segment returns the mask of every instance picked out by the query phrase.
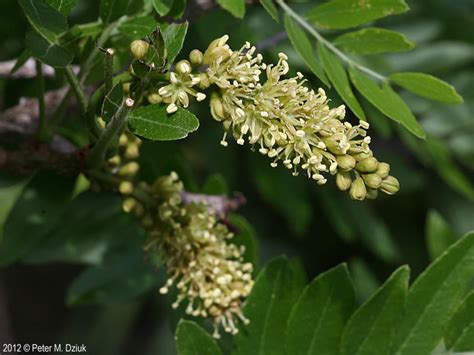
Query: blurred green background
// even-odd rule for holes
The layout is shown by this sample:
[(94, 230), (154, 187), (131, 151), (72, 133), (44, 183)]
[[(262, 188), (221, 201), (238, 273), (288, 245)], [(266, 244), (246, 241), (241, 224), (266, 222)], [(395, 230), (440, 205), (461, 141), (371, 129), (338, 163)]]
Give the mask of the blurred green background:
[[(183, 142), (169, 143), (145, 143), (142, 152), (142, 176), (147, 180), (176, 169), (190, 191), (241, 191), (249, 202), (238, 212), (249, 221), (258, 239), (258, 264), (262, 265), (274, 256), (285, 254), (300, 261), (309, 279), (338, 263), (347, 262), (351, 270), (359, 302), (363, 301), (399, 264), (410, 264), (413, 278), (451, 242), (474, 227), (474, 30), (474, 0), (418, 0), (407, 2), (412, 10), (407, 14), (378, 21), (378, 26), (400, 31), (418, 45), (412, 52), (364, 58), (367, 66), (387, 74), (397, 71), (420, 71), (433, 74), (454, 85), (464, 99), (463, 105), (438, 104), (404, 93), (404, 97), (428, 134), (427, 142), (418, 140), (375, 111), (365, 102), (371, 127), (372, 148), (381, 160), (391, 162), (392, 174), (400, 180), (401, 190), (396, 196), (381, 196), (375, 201), (354, 202), (336, 189), (333, 181), (321, 187), (303, 177), (293, 178), (286, 169), (271, 168), (268, 159), (233, 143), (224, 149), (219, 143), (222, 133), (222, 126), (213, 121), (206, 107), (193, 107), (201, 123), (200, 129)], [(159, 295), (157, 290), (164, 277), (163, 270), (156, 273), (142, 262), (141, 249), (144, 237), (134, 222), (120, 213), (119, 199), (111, 194), (89, 193), (63, 212), (68, 223), (52, 231), (22, 262), (0, 269), (0, 313), (5, 321), (0, 326), (0, 343), (8, 340), (23, 343), (85, 343), (90, 354), (171, 354), (175, 353), (173, 335), (176, 323), (183, 314), (170, 310), (170, 298)], [(227, 33), (232, 47), (237, 49), (247, 40), (260, 47), (267, 62), (274, 61), (280, 51), (287, 52), (292, 70), (306, 72), (312, 86), (322, 86), (307, 69), (286, 38), (282, 26), (273, 21), (259, 5), (250, 4), (243, 22), (216, 8), (198, 15), (190, 13), (190, 26), (181, 57), (194, 48), (205, 49), (210, 40)], [(24, 38), (28, 25), (15, 0), (3, 0), (0, 15), (0, 61), (16, 58), (24, 47)], [(34, 81), (0, 78), (0, 102), (2, 111), (17, 104), (20, 96), (34, 96)], [(98, 10), (98, 1), (80, 0), (70, 16), (70, 24), (96, 21)], [(303, 13), (310, 5), (300, 1), (291, 5)], [(327, 90), (334, 106), (341, 102), (334, 90)], [(56, 80), (50, 80), (47, 87), (54, 88), (61, 84)], [(74, 280), (76, 288), (71, 292), (70, 285)]]

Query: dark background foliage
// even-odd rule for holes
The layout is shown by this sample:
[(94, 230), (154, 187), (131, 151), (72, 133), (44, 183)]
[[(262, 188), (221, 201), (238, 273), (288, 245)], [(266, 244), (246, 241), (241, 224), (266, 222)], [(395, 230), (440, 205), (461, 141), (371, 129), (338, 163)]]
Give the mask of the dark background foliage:
[[(259, 266), (280, 253), (300, 261), (309, 280), (318, 274), (342, 262), (347, 262), (353, 277), (358, 301), (362, 303), (400, 264), (410, 264), (413, 278), (426, 267), (439, 248), (433, 235), (442, 228), (449, 237), (455, 238), (474, 228), (474, 31), (474, 0), (418, 0), (408, 2), (412, 10), (407, 14), (380, 21), (379, 26), (401, 31), (418, 45), (412, 52), (367, 58), (367, 65), (383, 72), (419, 70), (436, 75), (453, 84), (464, 98), (464, 105), (439, 105), (404, 93), (405, 98), (428, 134), (428, 143), (418, 141), (375, 112), (372, 116), (372, 147), (380, 158), (391, 163), (393, 174), (400, 179), (402, 190), (393, 197), (382, 196), (374, 201), (354, 202), (336, 189), (332, 181), (322, 188), (302, 177), (294, 178), (284, 169), (272, 169), (267, 160), (258, 154), (232, 144), (226, 149), (218, 145), (223, 129), (212, 120), (206, 108), (193, 107), (201, 123), (200, 129), (185, 141), (172, 143), (146, 143), (142, 150), (142, 174), (145, 180), (174, 169), (182, 176), (189, 190), (201, 191), (204, 185), (211, 191), (241, 191), (249, 201), (239, 212), (249, 220), (258, 238)], [(158, 295), (157, 290), (164, 276), (161, 270), (156, 274), (141, 264), (140, 249), (143, 235), (133, 222), (120, 213), (118, 199), (112, 195), (98, 196), (91, 194), (64, 211), (67, 225), (57, 226), (19, 263), (0, 269), (0, 343), (9, 341), (45, 343), (64, 342), (87, 344), (92, 354), (174, 354), (173, 332), (181, 314), (170, 310), (170, 298)], [(232, 47), (239, 47), (247, 40), (261, 47), (266, 61), (275, 60), (279, 51), (287, 52), (293, 69), (308, 72), (303, 62), (292, 48), (283, 31), (258, 4), (248, 5), (245, 21), (237, 20), (226, 12), (216, 9), (197, 15), (189, 13), (190, 26), (181, 57), (194, 48), (205, 49), (211, 39), (229, 33)], [(0, 61), (16, 58), (23, 49), (27, 22), (15, 0), (2, 0), (0, 16)], [(9, 80), (1, 78), (0, 83), (0, 103), (2, 110), (16, 105), (20, 97), (34, 96), (35, 85), (32, 80)], [(80, 0), (70, 16), (70, 24), (93, 21), (97, 18), (98, 1)], [(85, 269), (116, 262), (116, 276), (106, 274), (101, 282), (95, 272), (89, 279), (83, 273)], [(51, 79), (46, 84), (51, 89), (62, 85), (61, 80)], [(335, 92), (328, 90), (335, 106), (340, 102)], [(70, 244), (64, 245), (60, 236), (66, 236)], [(304, 10), (307, 3), (292, 3)], [(322, 85), (315, 78), (310, 85)], [(69, 288), (74, 279), (76, 289)]]

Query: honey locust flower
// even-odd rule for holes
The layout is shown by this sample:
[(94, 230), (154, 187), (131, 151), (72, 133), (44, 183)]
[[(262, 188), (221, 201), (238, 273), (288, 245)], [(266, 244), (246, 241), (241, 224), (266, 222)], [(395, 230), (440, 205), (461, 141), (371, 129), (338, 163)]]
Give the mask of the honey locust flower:
[[(183, 185), (176, 173), (158, 178), (153, 184), (142, 182), (136, 184), (131, 180), (137, 172), (138, 166), (129, 167), (134, 161), (129, 158), (131, 150), (136, 160), (135, 148), (139, 148), (139, 140), (126, 131), (119, 139), (119, 154), (108, 160), (109, 171), (117, 175), (121, 180), (118, 189), (123, 196), (123, 211), (135, 214), (150, 237), (151, 241), (146, 248), (148, 252), (156, 252), (161, 258), (166, 266), (169, 277), (164, 285), (159, 290), (161, 294), (167, 294), (173, 286), (178, 290), (178, 295), (171, 307), (176, 308), (185, 303), (185, 312), (190, 315), (212, 318), (214, 323), (214, 337), (218, 338), (220, 326), (225, 331), (234, 334), (238, 333), (237, 320), (248, 323), (241, 310), (242, 304), (251, 291), (254, 282), (252, 278), (253, 267), (251, 263), (244, 262), (245, 247), (232, 244), (233, 233), (221, 222), (215, 210), (202, 201), (183, 202)], [(140, 196), (146, 196), (145, 201), (141, 200)]]
[(247, 42), (238, 51), (233, 51), (227, 43), (229, 37), (226, 35), (213, 41), (204, 53), (203, 61), (208, 67), (206, 71), (211, 87), (218, 87), (211, 94), (210, 106), (211, 114), (215, 120), (222, 122), (225, 132), (220, 144), (227, 146), (227, 136), (231, 134), (239, 145), (244, 145), (246, 141), (272, 160), (270, 166), (275, 167), (281, 164), (292, 172), (294, 176), (298, 175), (301, 171), (321, 185), (327, 183), (327, 175), (338, 175), (337, 186), (342, 190), (348, 190), (351, 197), (358, 200), (377, 195), (371, 191), (367, 194), (367, 189), (379, 190), (391, 194), (399, 190), (399, 182), (393, 177), (388, 175), (389, 167), (388, 163), (381, 163), (374, 157), (370, 148), (371, 138), (367, 135), (368, 123), (362, 120), (355, 126), (345, 120), (345, 106), (330, 108), (328, 99), (323, 89), (313, 90), (306, 85), (306, 80), (300, 72), (294, 77), (286, 78), (289, 71), (288, 57), (284, 53), (280, 53), (278, 62), (274, 65), (264, 63), (262, 54), (255, 54), (256, 49)]

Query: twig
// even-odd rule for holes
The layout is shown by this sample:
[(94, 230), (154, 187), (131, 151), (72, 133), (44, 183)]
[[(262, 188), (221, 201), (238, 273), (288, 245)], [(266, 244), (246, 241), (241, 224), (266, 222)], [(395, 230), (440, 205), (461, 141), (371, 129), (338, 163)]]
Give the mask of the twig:
[(105, 129), (97, 142), (92, 149), (90, 155), (88, 159), (88, 166), (92, 169), (97, 169), (101, 167), (105, 159), (106, 154), (109, 146), (113, 139), (122, 131), (125, 126), (128, 119), (128, 116), (134, 104), (134, 100), (128, 98), (122, 102), (122, 104), (119, 109), (112, 118), (110, 122)]
[(81, 109), (84, 114), (87, 112), (87, 101), (84, 92), (78, 79), (72, 70), (73, 69), (69, 66), (65, 68), (65, 73), (69, 83), (80, 105)]
[(347, 64), (356, 68), (381, 81), (387, 81), (386, 77), (358, 63), (354, 61), (336, 47), (329, 41), (327, 40), (321, 35), (308, 23), (288, 6), (283, 0), (276, 0), (279, 6), (291, 17), (310, 33), (314, 37), (343, 61), (347, 63)]
[(45, 104), (45, 100), (44, 96), (45, 92), (45, 87), (41, 61), (36, 60), (36, 68), (38, 87), (38, 93), (37, 91), (38, 99), (38, 104), (39, 120), (37, 134), (37, 138), (41, 141), (46, 138), (46, 121)]

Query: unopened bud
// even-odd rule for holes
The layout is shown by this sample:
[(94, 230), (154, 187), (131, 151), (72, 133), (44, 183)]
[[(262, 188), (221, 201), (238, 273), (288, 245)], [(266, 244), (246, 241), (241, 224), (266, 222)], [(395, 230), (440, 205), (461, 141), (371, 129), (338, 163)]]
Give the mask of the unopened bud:
[(372, 150), (368, 152), (363, 152), (355, 154), (352, 154), (353, 158), (357, 161), (360, 161), (373, 156)]
[(343, 191), (344, 191), (348, 190), (351, 186), (352, 182), (352, 180), (349, 173), (345, 172), (339, 172), (336, 176), (336, 184), (339, 189)]
[(191, 51), (189, 55), (189, 59), (192, 65), (197, 66), (198, 66), (202, 65), (203, 59), (203, 54), (200, 50), (196, 49), (195, 49)]
[(360, 201), (365, 199), (367, 192), (367, 190), (364, 182), (362, 178), (361, 177), (357, 177), (353, 182), (349, 191), (349, 196), (350, 194), (351, 199)]
[(388, 163), (382, 162), (380, 162), (378, 167), (375, 173), (383, 179), (387, 177), (389, 174), (390, 170), (390, 166)]
[(133, 210), (137, 203), (137, 201), (133, 198), (129, 197), (124, 200), (122, 204), (122, 209), (125, 211), (123, 212), (129, 213)]
[(399, 191), (400, 187), (400, 184), (398, 180), (394, 177), (389, 175), (389, 176), (384, 179), (383, 180), (380, 187), (380, 190), (387, 194), (391, 195), (394, 194)]
[(378, 167), (378, 162), (376, 158), (372, 157), (369, 157), (365, 159), (360, 161), (356, 164), (356, 168), (359, 172), (366, 173), (372, 173), (376, 171)]
[(119, 170), (119, 175), (122, 176), (132, 176), (136, 174), (138, 172), (139, 168), (139, 164), (136, 162), (130, 162), (125, 165)]
[(137, 144), (130, 143), (126, 149), (125, 152), (125, 157), (130, 160), (135, 159), (139, 157), (139, 148)]
[(132, 83), (125, 83), (122, 85), (124, 93), (128, 94), (130, 92), (131, 84)]
[(211, 113), (214, 119), (218, 121), (224, 120), (226, 117), (221, 97), (216, 93), (215, 92), (211, 94), (211, 95), (210, 103)]
[(348, 142), (347, 141), (347, 137), (342, 133), (336, 133), (326, 138), (325, 137), (324, 142), (328, 150), (332, 153), (340, 155), (345, 155), (347, 151), (350, 146)]
[(380, 186), (382, 182), (382, 178), (378, 175), (374, 173), (370, 174), (366, 174), (362, 176), (362, 177), (364, 181), (367, 186), (374, 189), (378, 189)]
[(198, 86), (201, 89), (207, 89), (211, 84), (211, 82), (207, 73), (200, 73), (199, 76), (200, 80)]
[(343, 155), (341, 156), (337, 156), (336, 159), (338, 164), (338, 168), (343, 171), (349, 171), (353, 169), (355, 167), (356, 163), (355, 159), (352, 156), (348, 155)]
[(126, 195), (131, 194), (133, 191), (133, 184), (129, 181), (122, 181), (119, 186), (119, 192)]
[(130, 49), (133, 56), (138, 60), (143, 60), (146, 56), (148, 52), (149, 48), (149, 44), (146, 42), (142, 40), (134, 40), (130, 45)]
[(175, 71), (180, 74), (187, 74), (191, 73), (192, 69), (191, 64), (189, 61), (185, 60), (182, 60), (178, 62), (175, 67)]
[(163, 101), (163, 97), (158, 93), (158, 89), (152, 89), (148, 91), (147, 99), (150, 104), (158, 104), (162, 102)]
[(373, 200), (377, 198), (378, 194), (378, 190), (376, 189), (368, 188), (367, 191), (366, 197), (367, 199), (371, 199)]
[(97, 117), (97, 121), (98, 125), (102, 128), (105, 128), (106, 126), (106, 124), (105, 120), (101, 117)]

